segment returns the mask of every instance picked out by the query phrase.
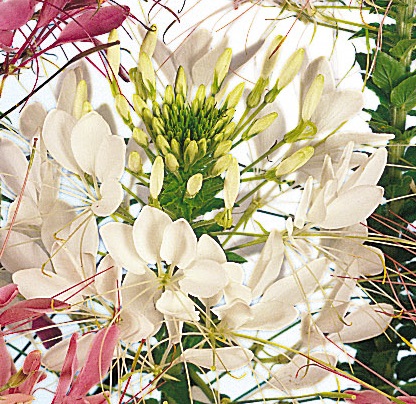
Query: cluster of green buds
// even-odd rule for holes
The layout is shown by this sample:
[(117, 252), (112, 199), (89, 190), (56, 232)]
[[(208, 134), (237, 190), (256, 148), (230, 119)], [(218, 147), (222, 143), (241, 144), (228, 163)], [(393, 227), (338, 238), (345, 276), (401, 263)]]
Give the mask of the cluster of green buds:
[[(166, 86), (163, 96), (158, 100), (156, 88), (156, 75), (152, 62), (157, 40), (157, 29), (153, 25), (144, 38), (139, 55), (138, 65), (129, 72), (136, 91), (133, 97), (133, 109), (144, 124), (143, 130), (134, 125), (130, 110), (130, 105), (123, 95), (115, 94), (116, 108), (126, 125), (130, 127), (133, 139), (146, 153), (153, 165), (150, 177), (150, 205), (161, 207), (173, 218), (183, 217), (192, 222), (197, 216), (218, 209), (222, 210), (216, 217), (216, 222), (226, 229), (232, 225), (231, 213), (237, 197), (240, 181), (240, 172), (237, 161), (230, 153), (234, 147), (266, 130), (278, 116), (275, 112), (258, 118), (262, 108), (274, 101), (281, 90), (291, 82), (298, 72), (303, 60), (304, 52), (301, 48), (291, 56), (274, 86), (269, 88), (270, 76), (274, 68), (279, 52), (275, 50), (284, 39), (280, 36), (276, 37), (270, 46), (259, 79), (245, 100), (246, 110), (239, 119), (235, 121), (235, 113), (244, 91), (244, 83), (239, 84), (227, 94), (223, 84), (227, 77), (232, 56), (231, 49), (226, 49), (219, 57), (214, 68), (211, 88), (201, 84), (192, 98), (183, 67), (178, 68), (174, 84)], [(142, 175), (142, 163), (139, 153), (133, 152), (129, 155), (128, 164), (130, 171), (138, 175)], [(223, 190), (223, 199), (215, 197)]]

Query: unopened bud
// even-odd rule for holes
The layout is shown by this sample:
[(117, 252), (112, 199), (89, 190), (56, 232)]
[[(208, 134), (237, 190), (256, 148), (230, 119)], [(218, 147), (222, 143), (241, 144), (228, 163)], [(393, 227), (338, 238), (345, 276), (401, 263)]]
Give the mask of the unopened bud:
[(164, 176), (164, 164), (162, 156), (157, 156), (153, 164), (150, 177), (150, 186), (149, 184), (150, 191), (150, 195), (153, 199), (157, 199), (161, 191), (163, 186)]
[(264, 97), (264, 102), (268, 104), (273, 103), (277, 97), (280, 92), (276, 84), (272, 89), (268, 91)]
[(178, 95), (182, 95), (184, 99), (186, 99), (187, 89), (187, 85), (185, 72), (183, 67), (181, 66), (180, 66), (177, 72), (176, 78), (175, 81), (175, 94)]
[(296, 128), (289, 132), (284, 136), (284, 141), (287, 143), (292, 143), (296, 142), (300, 140), (304, 140), (313, 138), (317, 132), (317, 128), (316, 127), (311, 121), (303, 122), (302, 120)]
[(279, 55), (280, 47), (283, 43), (284, 39), (280, 34), (274, 38), (269, 47), (267, 51), (264, 59), (261, 73), (261, 77), (268, 78), (272, 73), (274, 69)]
[(150, 98), (154, 101), (156, 94), (156, 78), (154, 69), (150, 58), (146, 52), (140, 52), (139, 57), (139, 63), (138, 65), (140, 73), (142, 74), (143, 82), (148, 93)]
[(155, 117), (153, 117), (151, 127), (152, 125), (152, 132), (157, 135), (162, 135), (165, 133), (164, 124), (163, 120)]
[(320, 74), (313, 81), (305, 97), (302, 108), (302, 120), (307, 122), (311, 118), (318, 105), (321, 98), (324, 87), (324, 76)]
[(186, 195), (188, 198), (192, 198), (199, 192), (202, 187), (203, 181), (203, 176), (201, 173), (197, 173), (188, 179), (187, 184), (187, 188)]
[(176, 172), (178, 170), (179, 166), (178, 160), (176, 158), (172, 153), (168, 153), (165, 157), (165, 163), (168, 170), (172, 172)]
[(232, 224), (232, 213), (231, 209), (224, 209), (224, 210), (220, 212), (216, 215), (214, 219), (216, 223), (225, 229), (231, 228)]
[(162, 135), (158, 135), (156, 138), (156, 145), (157, 147), (164, 156), (166, 156), (166, 155), (171, 152), (169, 144), (165, 137)]
[(204, 103), (206, 95), (206, 88), (205, 86), (201, 84), (198, 88), (195, 96), (194, 100), (198, 100), (199, 104), (200, 105), (202, 105)]
[(171, 150), (174, 155), (178, 158), (180, 158), (181, 154), (181, 151), (179, 142), (174, 138), (171, 141)]
[(210, 171), (210, 175), (214, 177), (219, 175), (225, 171), (226, 170), (227, 170), (231, 163), (233, 158), (230, 154), (221, 157), (216, 161), (214, 165), (211, 169)]
[(119, 114), (127, 125), (131, 124), (132, 122), (130, 111), (130, 107), (127, 100), (126, 99), (122, 94), (118, 94), (115, 98), (115, 103), (116, 109)]
[(243, 139), (246, 140), (262, 132), (268, 128), (275, 120), (278, 116), (277, 112), (273, 112), (261, 118), (260, 118), (254, 122), (254, 123), (249, 129), (243, 136)]
[(252, 91), (251, 91), (247, 97), (246, 103), (247, 107), (251, 109), (257, 107), (259, 104), (261, 100), (262, 95), (265, 89), (269, 82), (269, 79), (267, 78), (260, 77), (257, 81)]
[(135, 94), (133, 96), (133, 106), (135, 111), (138, 116), (142, 117), (144, 108), (145, 109), (148, 109), (148, 105), (147, 104), (139, 95)]
[(193, 141), (190, 141), (185, 150), (184, 155), (185, 170), (186, 172), (190, 165), (191, 166), (196, 159), (198, 154), (198, 146), (196, 140), (191, 140)]
[(308, 162), (314, 153), (314, 148), (311, 146), (307, 146), (302, 148), (294, 153), (289, 157), (285, 159), (275, 168), (274, 173), (276, 177), (280, 177), (294, 172)]
[(213, 82), (211, 88), (211, 92), (215, 95), (219, 91), (224, 80), (228, 73), (231, 60), (232, 56), (232, 52), (231, 48), (227, 48), (221, 55), (218, 59), (215, 66), (214, 71), (214, 75)]
[(230, 137), (234, 132), (236, 127), (236, 123), (234, 122), (229, 122), (225, 127), (223, 131), (223, 138), (226, 139)]
[(76, 90), (74, 102), (73, 107), (73, 115), (78, 121), (82, 116), (83, 106), (85, 101), (87, 101), (88, 97), (88, 93), (87, 84), (85, 80), (81, 80), (78, 84)]
[[(118, 44), (119, 45), (114, 45), (108, 48), (107, 49), (107, 59), (110, 67), (111, 75), (115, 77), (118, 75), (120, 67), (120, 45)], [(118, 33), (116, 29), (112, 29), (110, 33), (108, 39), (108, 43), (110, 43), (118, 41), (119, 39)]]
[(206, 155), (207, 149), (207, 142), (206, 138), (203, 138), (198, 141), (198, 157), (196, 158), (200, 159), (202, 158)]
[(93, 111), (93, 108), (90, 102), (89, 101), (85, 101), (83, 104), (82, 112), (82, 116), (84, 116), (89, 113)]
[(170, 85), (168, 85), (165, 90), (165, 94), (164, 97), (163, 102), (169, 105), (171, 105), (174, 103), (175, 97), (173, 89), (174, 88)]
[(140, 155), (137, 151), (132, 151), (129, 156), (128, 161), (128, 168), (134, 173), (141, 173), (142, 171), (143, 166), (142, 159)]
[(233, 207), (239, 192), (240, 182), (240, 172), (237, 159), (233, 157), (230, 165), (226, 173), (224, 183), (224, 203), (226, 209), (232, 209)]
[(300, 48), (293, 53), (288, 59), (283, 67), (280, 75), (278, 79), (278, 86), (279, 90), (280, 90), (287, 86), (295, 78), (299, 71), (303, 63), (305, 52), (304, 48)]
[(147, 32), (143, 40), (142, 44), (140, 48), (140, 52), (142, 52), (146, 53), (149, 57), (150, 58), (152, 57), (157, 43), (157, 28), (155, 24), (153, 24)]
[(233, 142), (230, 140), (226, 140), (219, 143), (219, 144), (215, 150), (214, 155), (213, 157), (216, 158), (220, 157), (226, 154), (231, 150), (232, 144)]
[(246, 83), (240, 83), (229, 93), (224, 104), (227, 109), (230, 108), (235, 108), (239, 102), (242, 96), (244, 90), (245, 84)]

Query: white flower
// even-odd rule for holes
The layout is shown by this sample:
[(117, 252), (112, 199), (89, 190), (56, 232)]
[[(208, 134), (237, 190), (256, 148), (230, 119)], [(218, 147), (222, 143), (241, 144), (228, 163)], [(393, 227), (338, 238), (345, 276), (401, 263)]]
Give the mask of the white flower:
[(213, 239), (208, 236), (202, 236), (198, 242), (190, 225), (183, 218), (173, 222), (167, 214), (153, 207), (145, 206), (140, 213), (133, 226), (117, 223), (111, 223), (104, 225), (101, 229), (101, 235), (108, 251), (117, 263), (128, 271), (123, 286), (122, 292), (124, 304), (134, 306), (136, 311), (143, 314), (154, 322), (156, 332), (160, 325), (161, 313), (166, 320), (187, 321), (195, 321), (199, 319), (199, 313), (189, 295), (202, 299), (210, 298), (222, 291), (229, 281), (225, 269), (226, 263), (225, 254)]

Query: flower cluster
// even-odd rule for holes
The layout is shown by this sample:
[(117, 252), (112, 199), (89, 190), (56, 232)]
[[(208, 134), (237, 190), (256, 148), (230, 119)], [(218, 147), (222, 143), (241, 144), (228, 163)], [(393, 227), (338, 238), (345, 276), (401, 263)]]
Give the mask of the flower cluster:
[[(357, 91), (336, 89), (328, 61), (319, 57), (303, 69), (305, 50), (299, 49), (289, 57), (277, 78), (274, 72), (282, 37), (276, 37), (267, 49), (258, 81), (248, 90), (242, 82), (234, 86), (231, 72), (247, 61), (241, 54), (232, 66), (232, 50), (223, 44), (212, 49), (210, 33), (200, 30), (188, 38), (175, 56), (168, 59), (160, 70), (155, 67), (168, 51), (158, 39), (156, 26), (144, 35), (137, 65), (129, 71), (133, 94), (122, 91), (114, 79), (111, 84), (116, 110), (131, 134), (126, 139), (113, 132), (105, 118), (91, 105), (81, 67), (65, 73), (55, 109), (48, 111), (39, 103), (28, 104), (20, 114), (20, 138), (7, 133), (0, 138), (0, 172), (2, 192), (8, 204), (0, 234), (3, 283), (13, 281), (24, 299), (47, 299), (65, 320), (42, 327), (32, 325), (39, 335), (47, 329), (64, 330), (67, 322), (75, 324), (77, 332), (68, 339), (53, 333), (44, 339), (48, 348), (40, 360), (47, 369), (62, 373), (53, 403), (104, 402), (113, 394), (120, 403), (126, 396), (152, 403), (159, 397), (170, 402), (225, 402), (221, 377), (245, 367), (253, 377), (255, 393), (265, 398), (270, 390), (290, 395), (300, 388), (313, 387), (331, 372), (340, 374), (335, 365), (349, 344), (384, 333), (396, 311), (390, 303), (371, 304), (359, 286), (361, 281), (382, 274), (385, 267), (382, 250), (366, 244), (370, 236), (365, 221), (383, 200), (383, 188), (377, 185), (388, 158), (383, 144), (392, 136), (339, 131), (342, 125), (363, 110), (362, 94)], [(277, 101), (300, 75), (299, 119), (295, 128), (286, 128), (279, 119)], [(116, 368), (104, 382), (109, 392), (88, 396), (88, 392), (105, 377), (112, 364)], [(38, 22), (44, 27), (57, 16), (44, 2)], [(56, 41), (75, 40), (69, 22)], [(109, 51), (108, 58), (114, 72), (119, 70), (119, 55)], [(94, 18), (114, 6), (101, 7)], [(297, 327), (299, 335), (284, 337)], [(88, 37), (108, 31), (89, 32)], [(67, 304), (54, 305), (55, 298)], [(158, 87), (164, 79), (169, 85)]]

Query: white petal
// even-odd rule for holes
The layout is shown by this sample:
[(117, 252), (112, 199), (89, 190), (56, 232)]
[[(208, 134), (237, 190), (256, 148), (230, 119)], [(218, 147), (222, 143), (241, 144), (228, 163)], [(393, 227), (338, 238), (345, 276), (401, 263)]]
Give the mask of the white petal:
[(109, 254), (101, 260), (97, 268), (97, 274), (94, 280), (95, 287), (99, 295), (112, 302), (116, 306), (122, 305), (118, 298), (119, 293), (118, 293), (121, 288), (121, 274), (122, 276), (121, 268)]
[(168, 215), (160, 210), (149, 206), (144, 206), (135, 222), (133, 226), (133, 231), (134, 243), (139, 254), (146, 263), (154, 264), (160, 260), (160, 252), (165, 228), (173, 222)]
[(75, 98), (75, 94), (77, 85), (77, 80), (75, 72), (74, 69), (67, 71), (63, 78), (59, 95), (56, 109), (64, 111), (72, 115), (73, 106)]
[[(15, 143), (8, 139), (4, 138), (0, 138), (0, 176), (7, 186), (15, 195), (19, 195), (22, 189), (23, 183), (26, 173), (28, 167), (28, 163), (22, 151)], [(36, 195), (34, 184), (30, 182), (27, 183), (25, 191), (26, 195), (30, 195), (35, 201)]]
[(78, 291), (83, 287), (81, 286), (75, 286), (72, 282), (49, 271), (45, 271), (45, 274), (42, 273), (40, 268), (32, 268), (19, 271), (13, 274), (13, 282), (18, 285), (19, 292), (27, 299), (36, 298), (49, 298), (56, 297), (56, 299), (72, 304), (82, 302), (82, 292), (76, 293)]
[(161, 258), (169, 264), (172, 264), (181, 268), (186, 268), (194, 259), (196, 255), (197, 240), (194, 232), (189, 223), (185, 219), (180, 219), (170, 224), (164, 230), (160, 253)]
[(125, 342), (132, 342), (130, 343), (138, 342), (149, 337), (153, 334), (154, 330), (154, 324), (150, 321), (143, 315), (132, 310), (123, 308), (121, 312), (121, 321), (118, 325), (120, 329), (120, 335), (121, 339)]
[(212, 311), (217, 315), (221, 322), (220, 328), (225, 328), (231, 330), (238, 330), (240, 327), (245, 329), (244, 325), (248, 322), (253, 319), (253, 314), (251, 309), (249, 305), (244, 301), (240, 299), (236, 299), (229, 304), (215, 308)]
[(311, 202), (312, 193), (313, 189), (313, 177), (309, 176), (305, 184), (299, 204), (295, 215), (294, 222), (294, 226), (300, 229), (305, 225), (307, 211)]
[(310, 359), (308, 359), (308, 355), (296, 355), (289, 364), (286, 364), (282, 366), (274, 373), (270, 383), (277, 388), (281, 390), (290, 392), (290, 391), (314, 386), (332, 373), (327, 370), (315, 365), (314, 358), (328, 366), (333, 368), (335, 366), (337, 359), (335, 355), (316, 352), (310, 354)]
[(247, 365), (250, 363), (254, 356), (253, 352), (245, 348), (235, 347), (226, 347), (222, 348), (216, 348), (215, 350), (207, 349), (197, 349), (191, 348), (184, 351), (181, 357), (182, 361), (186, 362), (190, 362), (200, 367), (207, 368), (212, 370), (215, 369), (219, 371), (230, 371), (238, 369)]
[(99, 148), (96, 161), (95, 173), (100, 182), (104, 182), (105, 179), (120, 179), (124, 172), (126, 151), (126, 146), (122, 138), (115, 136), (111, 136), (105, 138)]
[(315, 224), (327, 229), (336, 229), (352, 225), (361, 222), (370, 216), (372, 213), (382, 201), (383, 193), (383, 187), (375, 186), (361, 185), (348, 190), (339, 195), (327, 208), (327, 213), (325, 219)]
[(318, 106), (310, 120), (315, 123), (319, 132), (331, 131), (339, 127), (344, 122), (348, 121), (359, 113), (362, 109), (364, 105), (364, 99), (361, 91), (353, 90), (338, 90), (322, 96)]
[[(61, 372), (62, 368), (69, 345), (70, 338), (66, 338), (52, 347), (47, 350), (46, 353), (42, 355), (42, 364), (47, 368), (53, 371)], [(78, 339), (77, 344), (77, 350), (76, 350), (78, 362), (78, 370), (83, 366), (85, 362), (90, 349), (91, 344), (95, 336), (94, 332), (82, 336)]]
[(394, 312), (393, 306), (385, 303), (381, 303), (377, 305), (366, 305), (358, 308), (352, 313), (347, 315), (344, 320), (345, 324), (346, 324), (342, 330), (336, 334), (329, 335), (328, 338), (337, 342), (339, 341), (343, 343), (352, 343), (376, 337), (385, 331), (392, 320)]
[[(278, 280), (274, 283), (266, 290), (262, 299), (262, 302), (264, 302), (276, 300), (284, 302), (290, 305), (295, 305), (304, 301), (308, 295), (317, 289), (320, 285), (321, 280), (328, 269), (328, 262), (326, 258), (322, 258), (311, 261), (292, 275), (286, 277)], [(279, 307), (277, 303), (275, 307)]]
[(220, 245), (211, 237), (205, 234), (203, 234), (198, 241), (197, 248), (197, 259), (208, 259), (213, 260), (221, 264), (225, 263), (227, 260), (224, 252)]
[[(31, 268), (41, 268), (42, 265), (48, 262), (49, 257), (41, 247), (28, 236), (18, 232), (12, 231), (5, 250), (1, 260), (2, 265), (11, 273), (24, 269)], [(6, 235), (6, 231), (2, 231), (0, 234), (0, 245), (3, 245)], [(45, 269), (50, 269), (51, 267), (49, 263)]]
[(98, 153), (98, 151), (103, 141), (109, 136), (111, 136), (111, 131), (109, 126), (103, 118), (97, 112), (90, 112), (81, 118), (77, 123), (72, 130), (71, 139), (71, 148), (74, 156), (78, 164), (84, 172), (91, 175), (95, 175), (95, 170)]
[[(267, 302), (261, 302), (251, 306), (252, 319), (243, 324), (241, 328), (249, 330), (265, 330), (276, 331), (285, 327), (294, 322), (298, 316), (298, 311), (292, 306), (280, 301), (269, 301)], [(275, 305), (276, 309), (271, 309), (271, 304)]]
[(33, 102), (25, 106), (21, 112), (19, 118), (19, 126), (20, 132), (26, 139), (31, 140), (33, 136), (40, 132), (43, 126), (44, 121), (46, 117), (47, 113), (45, 109), (41, 103), (37, 102)]
[(51, 156), (64, 168), (74, 173), (80, 173), (81, 170), (74, 156), (71, 146), (71, 133), (77, 121), (69, 113), (56, 109), (49, 112), (45, 119), (43, 133), (42, 133), (44, 142)]
[(105, 180), (100, 187), (101, 198), (97, 201), (91, 204), (91, 209), (94, 214), (99, 217), (103, 217), (108, 216), (115, 212), (123, 201), (124, 193), (122, 186), (116, 179), (110, 179)]
[(104, 243), (108, 251), (118, 265), (122, 266), (123, 268), (136, 274), (144, 274), (146, 270), (146, 265), (136, 251), (133, 240), (133, 227), (126, 224), (118, 223), (108, 223), (100, 228), (100, 233)]
[(160, 298), (156, 303), (156, 307), (160, 312), (177, 320), (188, 321), (199, 321), (199, 315), (196, 311), (193, 303), (191, 299), (186, 296), (183, 292), (179, 291), (175, 292), (170, 290), (165, 290), (162, 294)]
[(180, 287), (184, 292), (196, 297), (203, 298), (210, 298), (222, 290), (228, 284), (228, 278), (226, 273), (222, 266), (215, 261), (206, 259), (207, 260), (198, 260), (192, 264), (192, 266), (184, 270), (184, 276), (179, 282)]
[(277, 231), (273, 230), (270, 234), (265, 244), (249, 280), (247, 286), (252, 288), (253, 298), (259, 297), (270, 284), (277, 279), (280, 272), (283, 261), (284, 253), (284, 247), (281, 234)]

